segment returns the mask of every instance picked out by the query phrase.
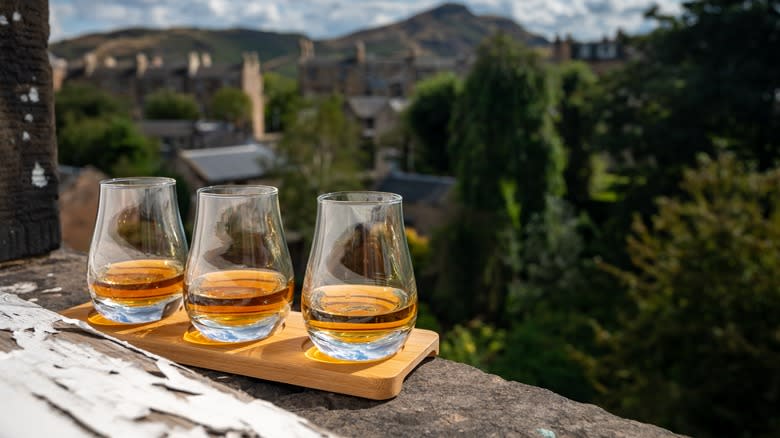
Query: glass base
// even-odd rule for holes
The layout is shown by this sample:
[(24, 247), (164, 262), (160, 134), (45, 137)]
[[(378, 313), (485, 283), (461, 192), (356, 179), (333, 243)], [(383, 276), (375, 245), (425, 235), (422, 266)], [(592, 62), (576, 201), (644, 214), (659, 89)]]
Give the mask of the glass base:
[(191, 316), (190, 320), (193, 326), (205, 337), (215, 341), (231, 343), (261, 340), (273, 334), (281, 325), (284, 319), (281, 314), (277, 314), (248, 325), (236, 326), (228, 326), (217, 323), (207, 318)]
[(335, 359), (354, 362), (373, 361), (384, 359), (394, 355), (402, 348), (412, 330), (400, 330), (392, 332), (374, 341), (357, 343), (344, 341), (327, 332), (318, 330), (309, 329), (308, 334), (313, 344), (324, 354)]
[(153, 322), (158, 321), (172, 314), (178, 310), (181, 305), (182, 297), (180, 294), (176, 294), (150, 305), (144, 306), (128, 306), (109, 299), (94, 297), (92, 299), (95, 310), (104, 317), (115, 322), (127, 324), (135, 324)]

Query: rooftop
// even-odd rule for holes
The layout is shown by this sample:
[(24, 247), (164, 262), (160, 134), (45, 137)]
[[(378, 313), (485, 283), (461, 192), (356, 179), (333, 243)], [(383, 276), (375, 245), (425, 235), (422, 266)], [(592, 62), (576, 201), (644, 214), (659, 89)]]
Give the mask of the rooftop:
[(245, 180), (263, 177), (267, 172), (270, 165), (275, 159), (275, 154), (269, 147), (263, 144), (247, 144), (234, 146), (180, 151), (179, 155), (206, 183), (221, 183)]
[(455, 183), (455, 178), (451, 177), (399, 172), (392, 172), (378, 183), (376, 189), (380, 191), (390, 192), (400, 194), (405, 202), (410, 203), (426, 202), (436, 204), (443, 202), (450, 192)]

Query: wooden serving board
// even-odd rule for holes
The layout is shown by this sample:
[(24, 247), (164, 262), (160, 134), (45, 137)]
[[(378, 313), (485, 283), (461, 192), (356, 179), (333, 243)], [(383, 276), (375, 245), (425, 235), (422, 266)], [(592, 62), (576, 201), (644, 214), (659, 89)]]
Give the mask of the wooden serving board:
[(97, 330), (178, 363), (284, 383), (378, 400), (393, 398), (400, 393), (404, 379), (425, 357), (438, 355), (439, 339), (437, 332), (414, 328), (402, 350), (388, 359), (370, 362), (346, 362), (328, 358), (317, 351), (308, 338), (300, 312), (291, 312), (282, 328), (266, 340), (233, 344), (225, 344), (207, 340), (190, 325), (186, 312), (182, 309), (164, 320), (152, 323), (130, 325), (113, 323), (97, 315), (90, 302), (62, 311), (64, 316), (87, 322)]

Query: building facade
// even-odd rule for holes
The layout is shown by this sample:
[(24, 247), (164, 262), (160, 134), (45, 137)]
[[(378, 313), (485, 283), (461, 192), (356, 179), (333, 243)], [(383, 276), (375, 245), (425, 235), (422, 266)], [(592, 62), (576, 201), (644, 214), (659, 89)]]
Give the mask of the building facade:
[(626, 42), (626, 36), (619, 30), (614, 40), (605, 37), (601, 40), (588, 42), (576, 41), (569, 35), (562, 39), (558, 35), (550, 47), (549, 60), (556, 63), (571, 61), (579, 61), (587, 63), (595, 73), (600, 74), (622, 65), (630, 59), (631, 52)]
[(166, 89), (193, 95), (204, 113), (214, 93), (222, 87), (231, 87), (241, 89), (246, 93), (252, 104), (252, 115), (251, 119), (252, 135), (256, 138), (261, 138), (265, 132), (264, 123), (263, 80), (257, 53), (245, 53), (240, 63), (225, 65), (214, 65), (208, 53), (191, 52), (185, 62), (167, 63), (159, 56), (149, 58), (143, 53), (137, 54), (134, 60), (124, 60), (118, 61), (111, 56), (100, 59), (90, 52), (77, 62), (65, 62), (59, 59), (52, 63), (55, 77), (62, 78), (55, 82), (55, 92), (63, 83), (74, 82), (88, 83), (114, 94), (124, 96), (134, 102), (139, 114), (147, 96), (155, 91)]
[(356, 42), (352, 56), (341, 58), (317, 57), (314, 52), (314, 47), (311, 41), (303, 39), (300, 42), (300, 54), (298, 64), (298, 75), (299, 87), (303, 96), (321, 95), (337, 93), (347, 96), (365, 96), (408, 97), (412, 92), (416, 82), (441, 72), (453, 72), (464, 76), (470, 66), (470, 58), (444, 58), (420, 55), (420, 51), (412, 47), (406, 57), (384, 58), (375, 58), (366, 53), (365, 44), (361, 41)]

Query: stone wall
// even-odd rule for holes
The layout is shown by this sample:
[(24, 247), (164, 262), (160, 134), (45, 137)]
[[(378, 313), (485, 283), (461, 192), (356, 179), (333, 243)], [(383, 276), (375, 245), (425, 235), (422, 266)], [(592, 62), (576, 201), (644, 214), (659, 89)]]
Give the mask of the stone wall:
[[(195, 370), (206, 377), (257, 398), (263, 399), (307, 419), (318, 426), (344, 436), (510, 436), (543, 438), (564, 437), (669, 437), (678, 435), (657, 427), (617, 417), (596, 406), (578, 403), (544, 389), (505, 380), (472, 367), (439, 358), (427, 359), (408, 376), (400, 396), (388, 401), (374, 401), (200, 369)], [(85, 281), (86, 259), (84, 254), (57, 250), (49, 256), (0, 264), (0, 292), (13, 293), (53, 310), (62, 310), (88, 300)]]

